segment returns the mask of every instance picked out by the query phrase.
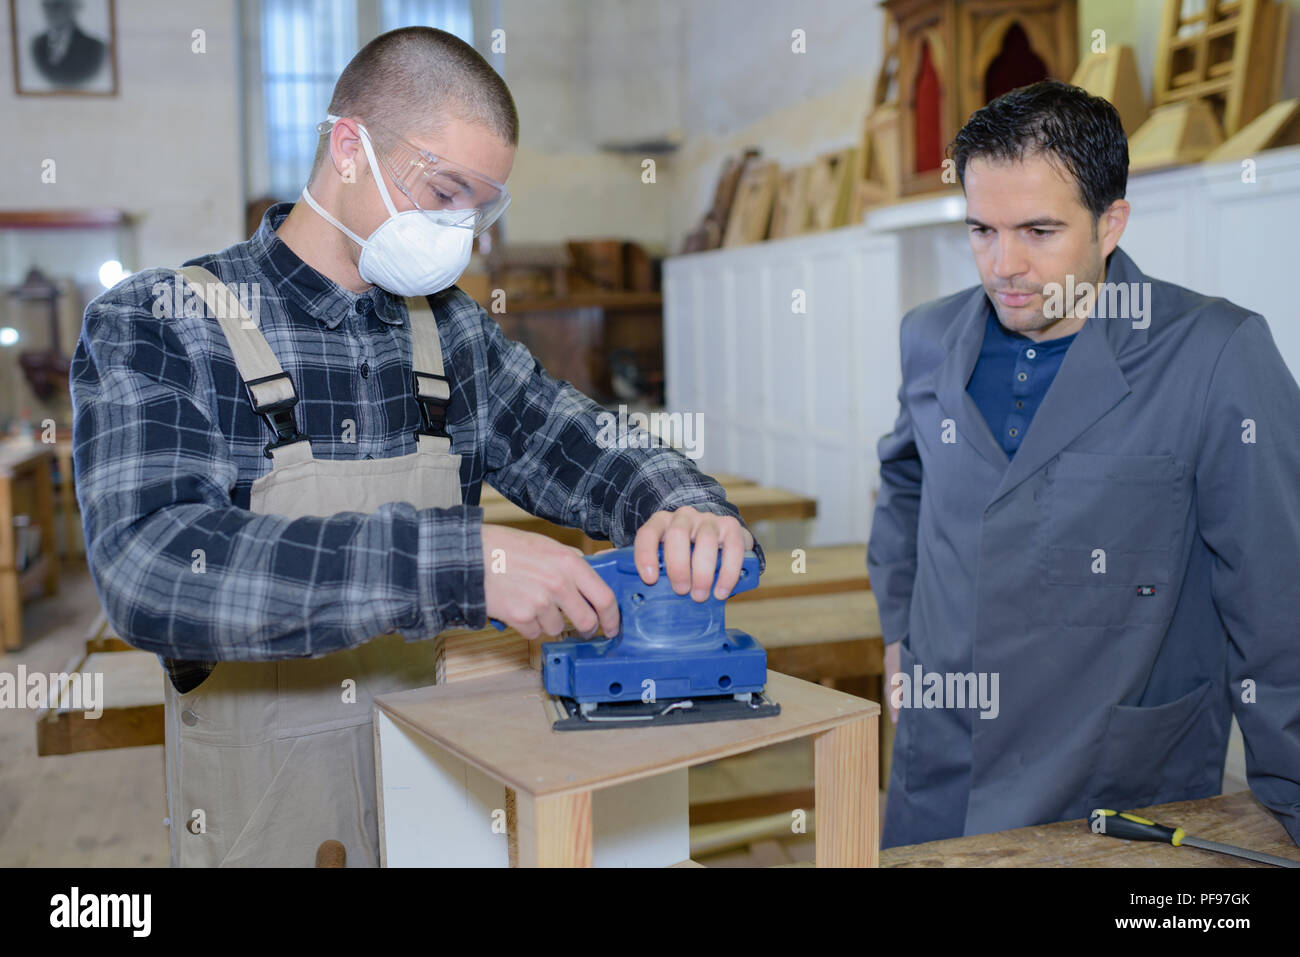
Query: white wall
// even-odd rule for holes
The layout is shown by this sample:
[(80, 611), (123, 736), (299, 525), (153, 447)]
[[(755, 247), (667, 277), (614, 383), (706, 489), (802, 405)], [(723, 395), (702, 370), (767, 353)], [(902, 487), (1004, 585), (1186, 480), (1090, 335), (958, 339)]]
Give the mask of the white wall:
[(662, 163), (653, 184), (642, 183), (642, 156), (599, 151), (599, 144), (638, 136), (642, 130), (659, 133), (665, 123), (674, 123), (680, 97), (669, 91), (677, 71), (662, 53), (675, 35), (675, 3), (636, 3), (625, 0), (505, 0), (501, 5), (507, 42), (503, 74), (512, 91), (520, 116), (520, 144), (509, 185), (514, 200), (506, 216), (506, 238), (518, 242), (560, 241), (570, 238), (620, 237), (635, 240), (652, 249), (662, 248), (667, 234), (667, 192), (673, 188)]
[[(880, 60), (883, 11), (863, 0), (822, 0), (806, 9), (782, 0), (545, 0), (506, 0), (503, 4), (508, 43), (504, 74), (521, 111), (521, 144), (511, 183), (514, 204), (507, 215), (509, 238), (539, 242), (574, 236), (625, 236), (660, 252), (673, 252), (709, 205), (723, 159), (752, 145), (783, 163), (800, 163), (856, 142)], [(601, 153), (600, 144), (675, 138), (682, 144), (674, 153)], [(793, 30), (805, 30), (807, 53), (791, 52)], [(656, 162), (656, 183), (642, 182), (643, 160)]]
[[(5, 176), (0, 177), (0, 209), (104, 207), (121, 208), (138, 219), (135, 267), (177, 263), (202, 252), (218, 249), (242, 238), (243, 200), (237, 72), (237, 29), (234, 3), (193, 0), (119, 0), (117, 8), (119, 91), (118, 96), (16, 96), (12, 82), (10, 19), (6, 9), (0, 20), (0, 112), (5, 118)], [(191, 31), (205, 29), (207, 53), (191, 53)], [(47, 158), (56, 161), (56, 183), (41, 183), (41, 166)]]
[[(876, 4), (859, 0), (824, 0), (805, 6), (774, 0), (483, 0), (478, 11), (483, 25), (506, 29), (507, 53), (498, 61), (521, 109), (521, 145), (511, 185), (516, 199), (508, 215), (509, 237), (518, 241), (557, 240), (574, 236), (627, 236), (659, 251), (674, 252), (709, 204), (723, 158), (751, 145), (786, 165), (809, 161), (820, 153), (856, 143), (880, 60), (884, 13)], [(6, 153), (8, 176), (0, 181), (1, 208), (120, 206), (140, 215), (138, 264), (171, 262), (242, 239), (242, 203), (264, 191), (265, 171), (257, 137), (241, 150), (240, 87), (260, 80), (256, 4), (249, 0), (122, 0), (117, 4), (121, 93), (117, 98), (16, 97), (8, 81), (0, 92), (0, 105), (13, 125)], [(1149, 89), (1161, 0), (1080, 0), (1080, 43), (1097, 27), (1106, 29), (1109, 41), (1135, 44), (1145, 87)], [(680, 136), (679, 150), (657, 157), (657, 182), (642, 183), (642, 155), (600, 152), (600, 143)], [(1300, 95), (1300, 1), (1288, 0), (1293, 10), (1285, 94)], [(0, 75), (12, 76), (8, 16), (0, 16)], [(39, 185), (39, 163), (48, 156), (59, 162), (59, 184)], [(207, 30), (208, 53), (190, 53), (190, 30)], [(807, 53), (791, 52), (791, 31), (805, 30)], [(249, 129), (261, 129), (254, 96)]]
[[(672, 258), (665, 265), (665, 353), (669, 411), (704, 414), (702, 469), (733, 472), (817, 498), (818, 520), (793, 545), (865, 542), (869, 533), (871, 493), (878, 487), (877, 439), (893, 427), (899, 382), (898, 328), (902, 315), (912, 307), (978, 283), (966, 236), (964, 200), (954, 197), (901, 205), (869, 214), (866, 224), (812, 235)], [(1134, 208), (1120, 245), (1148, 275), (1229, 300), (1263, 315), (1291, 372), (1300, 378), (1300, 332), (1290, 280), (1296, 264), (1296, 244), (1287, 229), (1300, 219), (1300, 146), (1260, 154), (1254, 183), (1243, 182), (1238, 163), (1191, 166), (1131, 177), (1128, 198)], [(790, 305), (797, 290), (806, 294), (807, 313), (795, 314)]]

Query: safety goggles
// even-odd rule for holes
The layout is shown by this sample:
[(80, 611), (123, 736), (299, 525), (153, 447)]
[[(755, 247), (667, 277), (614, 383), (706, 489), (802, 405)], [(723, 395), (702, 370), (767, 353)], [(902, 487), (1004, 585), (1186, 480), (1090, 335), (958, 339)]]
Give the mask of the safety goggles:
[[(383, 126), (363, 124), (372, 137), (372, 147), (397, 187), (419, 209), (425, 211), (451, 211), (439, 219), (446, 224), (472, 227), (476, 236), (490, 227), (509, 206), (510, 196), (504, 185), (480, 173), (415, 146)], [(328, 133), (340, 117), (331, 114), (317, 128), (322, 135)]]

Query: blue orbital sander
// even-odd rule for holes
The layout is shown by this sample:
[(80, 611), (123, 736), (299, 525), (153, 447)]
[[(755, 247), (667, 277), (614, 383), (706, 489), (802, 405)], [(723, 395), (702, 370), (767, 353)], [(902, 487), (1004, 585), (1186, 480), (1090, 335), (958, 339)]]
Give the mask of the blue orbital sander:
[[(631, 546), (586, 558), (616, 596), (620, 613), (620, 630), (616, 636), (584, 640), (578, 638), (542, 643), (543, 681), (555, 710), (554, 731), (671, 725), (768, 717), (780, 714), (780, 706), (764, 696), (768, 662), (765, 651), (749, 633), (725, 627), (725, 601), (712, 597), (722, 556), (707, 599), (701, 603), (672, 591), (659, 546), (659, 577), (654, 585), (646, 585), (636, 567)], [(753, 550), (746, 552), (733, 595), (756, 588), (761, 570)]]

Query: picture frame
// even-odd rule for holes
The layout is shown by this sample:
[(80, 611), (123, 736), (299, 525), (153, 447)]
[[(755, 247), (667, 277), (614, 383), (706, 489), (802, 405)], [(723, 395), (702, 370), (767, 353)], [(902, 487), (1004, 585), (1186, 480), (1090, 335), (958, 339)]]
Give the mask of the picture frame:
[(117, 96), (118, 89), (115, 0), (9, 0), (9, 6), (15, 91), (17, 95), (44, 96)]

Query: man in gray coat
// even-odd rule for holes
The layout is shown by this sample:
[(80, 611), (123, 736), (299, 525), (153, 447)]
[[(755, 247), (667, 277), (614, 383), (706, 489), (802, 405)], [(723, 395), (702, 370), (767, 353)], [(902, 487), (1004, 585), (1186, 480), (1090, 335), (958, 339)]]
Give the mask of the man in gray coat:
[(1084, 817), (1098, 806), (1119, 810), (1219, 794), (1232, 712), (1243, 730), (1250, 787), (1300, 844), (1300, 390), (1276, 349), (1264, 319), (1244, 308), (1148, 277), (1117, 246), (1127, 221), (1127, 143), (1114, 107), (1076, 88), (1050, 80), (1008, 93), (974, 114), (950, 148), (967, 200), (969, 238), (982, 285), (918, 307), (902, 319), (900, 412), (894, 430), (880, 440), (881, 485), (868, 550), (868, 566), (880, 608), (897, 730), (882, 843), (886, 847)]

